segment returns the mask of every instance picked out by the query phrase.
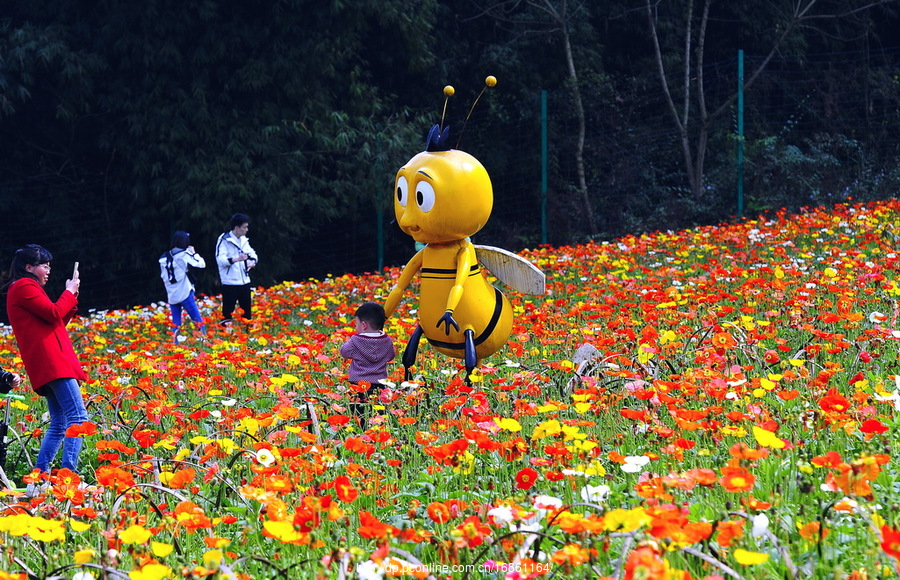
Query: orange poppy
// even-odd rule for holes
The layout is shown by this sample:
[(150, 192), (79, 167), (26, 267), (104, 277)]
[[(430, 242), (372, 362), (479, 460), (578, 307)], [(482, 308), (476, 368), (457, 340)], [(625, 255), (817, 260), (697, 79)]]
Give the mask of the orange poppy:
[(726, 466), (721, 469), (722, 476), (720, 482), (725, 489), (730, 492), (742, 492), (752, 490), (755, 484), (755, 476), (746, 469), (742, 467), (732, 467)]

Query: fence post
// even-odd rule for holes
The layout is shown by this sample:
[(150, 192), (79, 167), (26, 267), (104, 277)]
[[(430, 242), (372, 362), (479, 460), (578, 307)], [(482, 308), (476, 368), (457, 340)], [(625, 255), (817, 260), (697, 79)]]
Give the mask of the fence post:
[(385, 243), (384, 236), (384, 226), (383, 222), (384, 214), (384, 208), (379, 206), (376, 210), (377, 212), (376, 220), (377, 226), (377, 250), (378, 272), (382, 271), (384, 267), (384, 247)]
[(547, 244), (548, 235), (547, 228), (547, 204), (548, 182), (548, 150), (547, 107), (547, 91), (542, 89), (541, 94), (541, 244)]
[(738, 50), (738, 74), (737, 109), (737, 212), (738, 218), (742, 218), (744, 211), (744, 136), (744, 101), (743, 97), (744, 89), (744, 54), (742, 49)]

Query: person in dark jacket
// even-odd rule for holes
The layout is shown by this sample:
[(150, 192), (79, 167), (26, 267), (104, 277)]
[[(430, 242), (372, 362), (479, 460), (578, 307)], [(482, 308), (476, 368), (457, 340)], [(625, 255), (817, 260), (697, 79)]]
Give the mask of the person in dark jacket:
[(82, 438), (65, 436), (69, 427), (87, 422), (88, 418), (79, 384), (86, 376), (72, 346), (66, 327), (76, 311), (80, 286), (80, 278), (76, 266), (71, 279), (66, 280), (66, 289), (55, 302), (51, 301), (44, 288), (50, 275), (52, 255), (41, 246), (32, 244), (17, 250), (11, 265), (10, 280), (7, 291), (7, 312), (28, 378), (34, 391), (47, 400), (51, 423), (44, 434), (35, 467), (45, 474), (50, 474), (50, 465), (62, 447), (61, 466), (77, 473)]

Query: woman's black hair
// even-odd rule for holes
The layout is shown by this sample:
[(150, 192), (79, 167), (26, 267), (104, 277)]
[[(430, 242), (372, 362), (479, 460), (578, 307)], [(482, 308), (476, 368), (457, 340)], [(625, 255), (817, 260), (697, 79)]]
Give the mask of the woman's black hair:
[(238, 227), (250, 221), (248, 216), (244, 214), (240, 213), (235, 213), (230, 219), (231, 229)]
[(28, 277), (35, 278), (35, 276), (26, 270), (26, 266), (35, 266), (46, 263), (52, 262), (52, 256), (50, 252), (41, 246), (36, 244), (29, 244), (17, 250), (12, 261), (10, 268), (8, 285), (19, 279)]
[(172, 237), (171, 246), (172, 248), (176, 248), (185, 249), (190, 245), (190, 234), (187, 232), (179, 230), (174, 233)]

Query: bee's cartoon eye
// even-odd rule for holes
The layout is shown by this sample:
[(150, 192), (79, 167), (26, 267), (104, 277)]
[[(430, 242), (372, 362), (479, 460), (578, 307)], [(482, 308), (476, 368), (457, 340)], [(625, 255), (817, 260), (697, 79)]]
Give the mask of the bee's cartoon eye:
[(396, 193), (398, 202), (401, 207), (406, 207), (408, 200), (408, 184), (406, 178), (402, 176), (400, 176), (397, 181), (397, 186)]
[(416, 193), (416, 202), (422, 212), (429, 212), (435, 205), (435, 192), (433, 187), (429, 182), (422, 181), (417, 184)]

